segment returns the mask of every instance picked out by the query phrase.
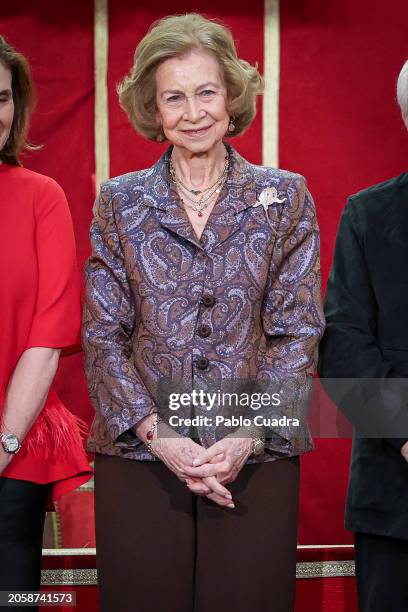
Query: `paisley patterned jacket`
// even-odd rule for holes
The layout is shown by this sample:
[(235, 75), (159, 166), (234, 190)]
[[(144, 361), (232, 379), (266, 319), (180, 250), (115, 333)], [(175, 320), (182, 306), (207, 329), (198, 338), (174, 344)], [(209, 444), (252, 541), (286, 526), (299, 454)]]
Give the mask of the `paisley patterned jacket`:
[[(302, 176), (285, 171), (253, 165), (242, 158), (230, 145), (226, 145), (229, 155), (229, 168), (226, 182), (199, 241), (168, 176), (171, 148), (149, 169), (130, 173), (104, 182), (95, 204), (91, 230), (92, 254), (86, 264), (86, 297), (83, 328), (86, 372), (90, 394), (96, 412), (87, 450), (134, 459), (155, 460), (131, 429), (140, 419), (157, 410), (158, 383), (165, 376), (191, 386), (211, 380), (287, 377), (312, 377), (316, 363), (318, 342), (324, 330), (320, 287), (319, 234), (314, 205)], [(309, 433), (299, 436), (289, 426), (285, 433), (268, 441), (261, 461), (295, 455), (313, 448)], [(211, 426), (198, 429), (200, 442), (206, 447), (216, 440)], [(276, 196), (269, 206), (255, 205), (262, 192), (274, 187)]]

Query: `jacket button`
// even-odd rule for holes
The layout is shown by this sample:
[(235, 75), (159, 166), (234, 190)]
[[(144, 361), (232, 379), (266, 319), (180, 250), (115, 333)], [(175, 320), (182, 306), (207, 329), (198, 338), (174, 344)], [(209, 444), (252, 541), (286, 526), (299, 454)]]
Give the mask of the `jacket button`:
[(201, 299), (201, 302), (204, 306), (209, 307), (213, 307), (216, 302), (216, 300), (214, 296), (210, 294), (204, 294)]
[(197, 367), (201, 370), (203, 370), (207, 368), (209, 364), (209, 360), (205, 357), (202, 357), (198, 358), (196, 363)]
[(203, 324), (199, 326), (197, 330), (198, 335), (199, 335), (204, 338), (209, 336), (211, 334), (211, 330), (210, 326), (206, 324)]

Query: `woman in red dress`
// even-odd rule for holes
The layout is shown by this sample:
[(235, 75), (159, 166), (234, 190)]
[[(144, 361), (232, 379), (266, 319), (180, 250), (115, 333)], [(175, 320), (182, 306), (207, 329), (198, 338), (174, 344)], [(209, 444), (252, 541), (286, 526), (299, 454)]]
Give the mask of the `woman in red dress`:
[(0, 200), (2, 233), (0, 243), (0, 418), (0, 591), (25, 590), (39, 590), (40, 582), (42, 538), (45, 515), (49, 503), (88, 480), (92, 474), (83, 449), (79, 422), (62, 404), (51, 385), (56, 371), (61, 350), (77, 342), (80, 324), (80, 293), (72, 222), (66, 198), (60, 186), (49, 178), (23, 168), (18, 161), (18, 153), (24, 146), (28, 120), (33, 104), (33, 88), (27, 61), (0, 37)]

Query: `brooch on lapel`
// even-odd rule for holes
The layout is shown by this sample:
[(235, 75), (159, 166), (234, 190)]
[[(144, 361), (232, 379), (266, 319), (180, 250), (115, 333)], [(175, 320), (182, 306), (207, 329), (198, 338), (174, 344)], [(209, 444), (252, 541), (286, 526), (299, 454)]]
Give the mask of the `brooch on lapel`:
[(270, 187), (264, 189), (260, 194), (256, 202), (253, 207), (263, 206), (266, 215), (268, 218), (267, 211), (269, 206), (275, 203), (279, 203), (279, 204), (284, 202), (286, 198), (281, 198), (281, 199), (277, 197), (278, 195), (277, 191), (275, 187)]

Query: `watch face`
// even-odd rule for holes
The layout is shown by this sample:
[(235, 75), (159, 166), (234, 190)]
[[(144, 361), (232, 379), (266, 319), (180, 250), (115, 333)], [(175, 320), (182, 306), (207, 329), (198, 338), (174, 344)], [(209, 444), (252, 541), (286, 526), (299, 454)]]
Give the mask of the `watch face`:
[(255, 456), (259, 455), (263, 452), (264, 448), (264, 444), (263, 440), (260, 439), (256, 439), (254, 444), (254, 448), (253, 453)]
[(17, 452), (19, 449), (20, 445), (17, 436), (16, 436), (12, 434), (8, 434), (10, 435), (5, 435), (3, 439), (6, 452), (13, 453)]

